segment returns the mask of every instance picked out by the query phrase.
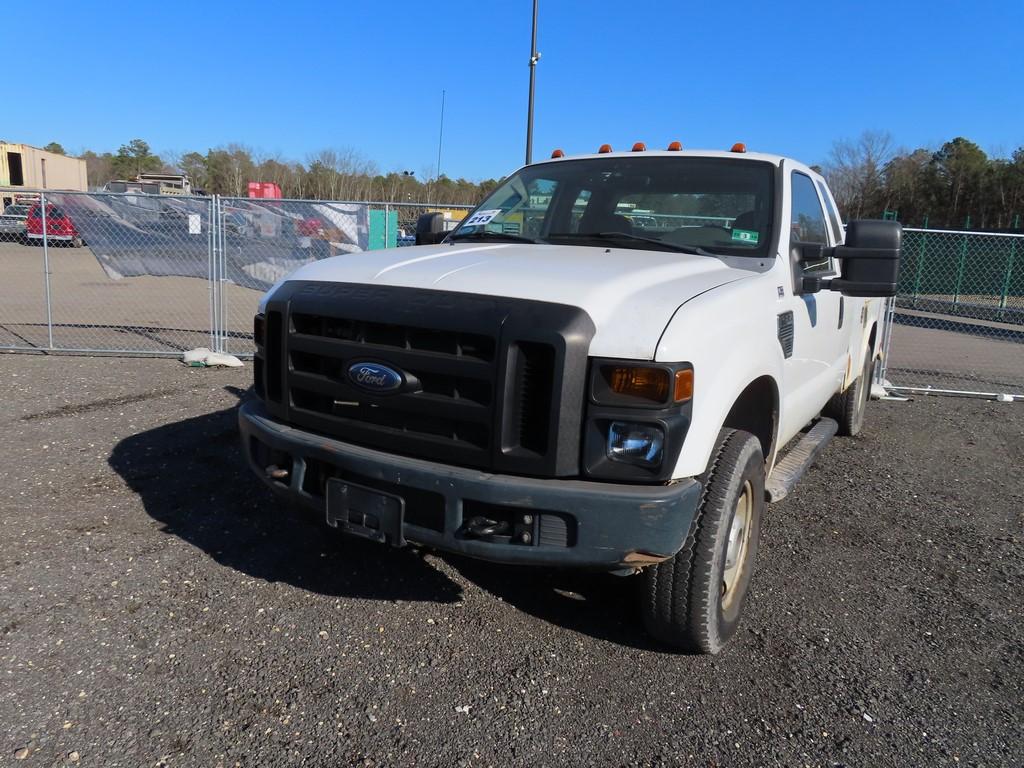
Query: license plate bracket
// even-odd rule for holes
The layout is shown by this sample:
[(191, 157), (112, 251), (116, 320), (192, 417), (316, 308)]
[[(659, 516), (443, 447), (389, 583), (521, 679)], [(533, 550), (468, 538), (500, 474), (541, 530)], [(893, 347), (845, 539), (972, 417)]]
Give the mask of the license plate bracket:
[(397, 548), (406, 544), (403, 533), (405, 500), (399, 496), (339, 479), (331, 479), (327, 481), (326, 496), (326, 524), (350, 534), (381, 543), (389, 543)]

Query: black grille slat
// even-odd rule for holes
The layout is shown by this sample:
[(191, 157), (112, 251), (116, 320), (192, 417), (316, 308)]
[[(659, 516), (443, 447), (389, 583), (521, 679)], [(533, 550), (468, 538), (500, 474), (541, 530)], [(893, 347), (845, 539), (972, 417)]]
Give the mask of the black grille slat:
[(292, 315), (293, 333), (357, 342), (361, 344), (474, 358), (489, 362), (494, 360), (495, 340), (482, 335), (466, 332), (443, 331), (435, 329), (329, 317), (304, 313), (296, 313)]
[(554, 351), (549, 345), (529, 342), (518, 344), (517, 387), (518, 444), (523, 448), (541, 454), (547, 451), (550, 422), (546, 415), (550, 412), (554, 370)]
[(489, 378), (493, 373), (493, 365), (475, 358), (453, 356), (427, 352), (418, 352), (381, 345), (332, 339), (302, 334), (291, 334), (288, 339), (289, 349), (343, 359), (384, 359), (404, 368), (418, 367), (426, 371), (431, 372)]
[(420, 392), (408, 393), (379, 397), (372, 396), (322, 375), (301, 372), (293, 370), (290, 374), (291, 386), (331, 397), (333, 399), (371, 404), (386, 410), (399, 410), (414, 413), (426, 411), (441, 417), (486, 424), (490, 423), (491, 415), (490, 409), (470, 400), (451, 398)]

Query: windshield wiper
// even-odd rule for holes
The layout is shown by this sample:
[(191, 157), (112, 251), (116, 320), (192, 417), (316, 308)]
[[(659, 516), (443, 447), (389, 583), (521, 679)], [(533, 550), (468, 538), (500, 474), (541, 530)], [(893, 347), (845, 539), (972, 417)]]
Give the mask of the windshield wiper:
[(588, 240), (641, 242), (654, 245), (664, 250), (704, 256), (717, 257), (717, 255), (709, 252), (700, 247), (681, 245), (667, 242), (656, 238), (652, 238), (621, 232), (598, 232), (594, 233), (566, 233), (550, 234), (548, 239)]
[(511, 242), (518, 242), (534, 244), (538, 244), (544, 241), (515, 234), (482, 230), (482, 231), (462, 233), (456, 233), (448, 237), (448, 241), (469, 240), (497, 240)]

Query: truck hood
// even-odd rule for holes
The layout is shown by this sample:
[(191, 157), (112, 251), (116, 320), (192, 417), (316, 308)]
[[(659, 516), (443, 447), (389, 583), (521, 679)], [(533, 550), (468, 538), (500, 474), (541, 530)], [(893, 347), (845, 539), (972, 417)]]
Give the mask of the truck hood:
[[(693, 297), (721, 285), (755, 274), (717, 258), (670, 252), (598, 247), (504, 243), (489, 243), (409, 247), (347, 254), (304, 265), (285, 279), (412, 287), (536, 300), (580, 307), (590, 315), (597, 329), (589, 350), (592, 356), (653, 360), (658, 340), (678, 307)], [(387, 307), (381, 307), (382, 318), (387, 317)]]

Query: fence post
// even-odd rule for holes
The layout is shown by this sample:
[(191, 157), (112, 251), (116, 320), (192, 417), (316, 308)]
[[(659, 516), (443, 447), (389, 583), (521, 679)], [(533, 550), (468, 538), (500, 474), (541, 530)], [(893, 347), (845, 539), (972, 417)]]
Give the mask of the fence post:
[(211, 350), (216, 348), (217, 287), (216, 276), (216, 251), (217, 247), (216, 206), (217, 195), (210, 197), (207, 208), (208, 218), (208, 273), (209, 295), (209, 316), (210, 346)]
[(1009, 291), (1016, 253), (1017, 237), (1011, 238), (1011, 247), (1006, 272), (1004, 279), (999, 306), (1001, 310), (1005, 310)]
[(226, 352), (227, 321), (226, 310), (226, 233), (223, 225), (224, 219), (222, 208), (222, 199), (218, 194), (218, 207), (219, 211), (218, 222), (218, 230), (220, 237), (220, 251), (218, 283), (219, 287), (219, 320), (218, 324), (219, 336), (216, 352)]
[(953, 298), (953, 304), (954, 308), (958, 306), (961, 290), (967, 252), (968, 236), (965, 231), (963, 236), (959, 261), (956, 280), (955, 290)]
[(45, 192), (40, 192), (40, 204), (42, 228), (42, 238), (44, 273), (47, 326), (48, 340), (47, 347), (50, 351), (54, 349), (53, 331), (51, 285), (48, 245), (47, 203), (45, 197)]
[(922, 277), (923, 265), (926, 249), (927, 231), (921, 231), (921, 243), (917, 260), (914, 289), (913, 298), (913, 305), (916, 310), (917, 304), (919, 296)]

